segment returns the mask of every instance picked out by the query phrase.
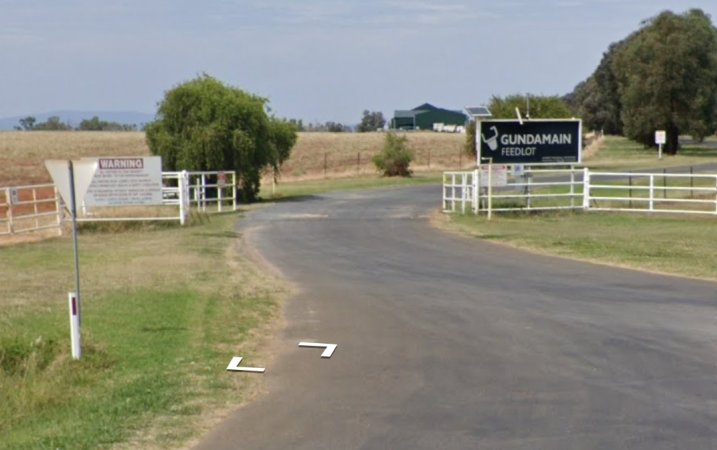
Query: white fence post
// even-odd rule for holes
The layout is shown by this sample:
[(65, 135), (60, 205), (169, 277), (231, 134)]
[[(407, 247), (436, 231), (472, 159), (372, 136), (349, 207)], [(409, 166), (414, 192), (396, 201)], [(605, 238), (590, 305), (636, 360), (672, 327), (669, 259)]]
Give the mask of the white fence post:
[(472, 185), (473, 191), (473, 197), (472, 210), (474, 214), (478, 214), (480, 185), (479, 184), (479, 170), (476, 168), (473, 173), (473, 181)]
[(649, 211), (653, 212), (654, 208), (654, 175), (650, 173), (649, 178)]
[(590, 198), (590, 173), (588, 168), (584, 168), (583, 171), (583, 209), (588, 211), (590, 204), (589, 202)]
[(466, 205), (467, 197), (467, 190), (468, 186), (467, 173), (463, 173), (462, 175), (461, 173), (461, 210), (462, 214), (465, 214)]
[(63, 226), (64, 212), (59, 192), (56, 186), (53, 186), (55, 199), (55, 208), (57, 216), (56, 220), (58, 228), (58, 235), (63, 236)]
[(223, 192), (224, 187), (225, 185), (225, 181), (220, 182), (220, 175), (222, 180), (225, 180), (224, 176), (225, 178), (224, 172), (219, 172), (217, 175), (216, 185), (217, 193), (218, 212), (222, 212)]
[(233, 211), (237, 211), (237, 188), (236, 175), (236, 171), (232, 171), (232, 203)]
[(13, 205), (12, 196), (10, 190), (10, 188), (6, 188), (5, 191), (6, 201), (8, 209), (7, 211), (8, 229), (10, 234), (14, 234), (13, 213)]
[(180, 224), (185, 226), (189, 211), (189, 176), (187, 171), (183, 169), (178, 175), (178, 188), (180, 216)]
[(574, 209), (575, 205), (575, 168), (574, 166), (570, 166), (570, 205), (571, 209)]

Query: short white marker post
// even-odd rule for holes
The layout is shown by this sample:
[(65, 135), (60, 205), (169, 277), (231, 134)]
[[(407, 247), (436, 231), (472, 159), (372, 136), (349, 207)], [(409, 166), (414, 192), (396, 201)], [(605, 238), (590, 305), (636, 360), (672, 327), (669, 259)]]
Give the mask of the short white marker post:
[(75, 361), (81, 359), (81, 344), (80, 321), (80, 309), (79, 300), (74, 292), (70, 292), (68, 297), (70, 320), (71, 347), (72, 357)]

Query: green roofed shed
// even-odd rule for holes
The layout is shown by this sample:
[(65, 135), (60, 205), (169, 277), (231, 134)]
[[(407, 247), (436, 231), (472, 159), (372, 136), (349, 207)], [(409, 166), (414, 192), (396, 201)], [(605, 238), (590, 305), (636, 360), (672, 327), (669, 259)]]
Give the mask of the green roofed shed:
[(446, 125), (464, 126), (469, 118), (461, 111), (454, 111), (436, 107), (428, 103), (425, 103), (411, 110), (396, 110), (390, 124), (390, 128), (394, 129), (411, 130), (433, 130), (434, 124), (439, 123)]

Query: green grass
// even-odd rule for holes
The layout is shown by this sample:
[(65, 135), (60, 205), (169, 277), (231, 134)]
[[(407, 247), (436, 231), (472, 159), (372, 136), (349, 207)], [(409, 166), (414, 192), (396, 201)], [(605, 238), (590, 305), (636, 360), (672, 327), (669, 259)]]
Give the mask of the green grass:
[(484, 216), (452, 215), (446, 225), (451, 229), (473, 237), (550, 254), (616, 265), (620, 265), (667, 273), (717, 280), (717, 242), (714, 235), (717, 219), (697, 217), (681, 218), (630, 214), (624, 215), (601, 213), (532, 213), (496, 214), (490, 222)]
[(122, 232), (86, 232), (80, 235), (80, 258), (83, 287), (83, 360), (74, 362), (70, 357), (67, 291), (73, 290), (72, 251), (68, 238), (1, 248), (0, 271), (5, 282), (0, 283), (0, 296), (4, 304), (0, 313), (0, 449), (98, 448), (124, 443), (130, 447), (153, 448), (177, 447), (199, 431), (201, 424), (222, 409), (236, 406), (252, 395), (257, 378), (237, 376), (224, 370), (232, 356), (241, 355), (259, 365), (261, 336), (278, 312), (278, 298), (287, 292), (278, 281), (262, 273), (237, 247), (240, 243), (233, 230), (236, 214), (214, 216), (202, 224), (183, 228), (133, 229)]
[[(628, 213), (624, 214), (597, 212), (497, 212), (489, 222), (485, 216), (453, 215), (443, 223), (448, 228), (470, 236), (539, 252), (609, 264), (687, 276), (717, 280), (717, 242), (714, 231), (717, 226), (717, 218), (702, 216), (671, 216)], [(588, 167), (618, 171), (651, 168), (678, 166), (686, 166), (717, 162), (717, 150), (695, 146), (687, 146), (676, 156), (666, 155), (662, 161), (657, 161), (655, 149), (647, 149), (624, 138), (607, 136), (599, 152), (585, 162)], [(599, 183), (608, 187), (592, 189), (591, 195), (628, 197), (631, 189), (619, 189), (613, 185), (627, 186), (627, 180), (620, 182), (607, 180)], [(667, 198), (668, 202), (655, 202), (657, 208), (664, 209), (671, 207), (670, 199), (691, 197), (687, 191), (662, 191), (663, 180), (658, 177), (655, 192), (655, 199)], [(647, 202), (638, 200), (648, 197), (645, 178), (634, 176), (631, 195), (634, 199), (631, 208), (647, 208)], [(570, 204), (569, 198), (532, 199), (532, 206), (566, 206)], [(525, 199), (494, 199), (492, 207), (524, 207)], [(534, 187), (533, 193), (546, 194), (569, 193), (569, 187)], [(689, 186), (690, 182), (683, 178), (665, 178), (665, 186)], [(714, 181), (694, 179), (694, 186), (714, 187)], [(690, 206), (680, 202), (680, 208), (706, 209), (713, 210), (713, 205)], [(614, 206), (610, 200), (600, 200), (598, 206), (603, 207)], [(712, 198), (714, 194), (692, 193), (693, 197)], [(574, 188), (576, 194), (582, 194), (582, 185)], [(620, 202), (619, 207), (628, 207), (630, 203)], [(579, 206), (583, 200), (576, 197), (575, 204)]]
[(328, 192), (388, 187), (395, 187), (428, 184), (440, 184), (442, 177), (442, 172), (428, 172), (424, 173), (417, 173), (410, 177), (382, 177), (377, 175), (319, 180), (288, 182), (276, 184), (273, 194), (271, 184), (263, 184), (260, 193), (261, 198), (267, 201), (294, 198)]
[(671, 155), (663, 154), (662, 160), (658, 159), (658, 152), (656, 148), (646, 148), (642, 145), (629, 140), (623, 137), (613, 136), (606, 136), (600, 150), (593, 156), (584, 161), (584, 165), (592, 169), (617, 171), (637, 169), (659, 169), (678, 166), (693, 166), (701, 164), (717, 162), (717, 148), (710, 148), (698, 145), (686, 145), (678, 151), (678, 155)]

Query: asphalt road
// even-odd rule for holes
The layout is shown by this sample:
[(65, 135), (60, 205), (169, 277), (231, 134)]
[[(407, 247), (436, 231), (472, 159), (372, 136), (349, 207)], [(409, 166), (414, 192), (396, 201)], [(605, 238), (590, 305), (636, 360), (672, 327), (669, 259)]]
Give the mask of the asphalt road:
[[(204, 437), (197, 449), (717, 449), (717, 284), (649, 274), (534, 255), (431, 229), (425, 216), (440, 203), (440, 186), (378, 191), (322, 195), (253, 212), (239, 228), (252, 245), (302, 289), (286, 303), (286, 326), (278, 339), (279, 353), (264, 375), (225, 372), (224, 376), (262, 376), (268, 392), (239, 410)], [(298, 348), (301, 340), (339, 344), (331, 360), (319, 358), (321, 350)], [(261, 365), (261, 361), (246, 361), (246, 365)], [(217, 364), (225, 366), (233, 354)]]

